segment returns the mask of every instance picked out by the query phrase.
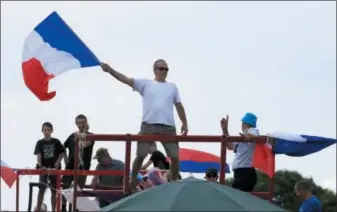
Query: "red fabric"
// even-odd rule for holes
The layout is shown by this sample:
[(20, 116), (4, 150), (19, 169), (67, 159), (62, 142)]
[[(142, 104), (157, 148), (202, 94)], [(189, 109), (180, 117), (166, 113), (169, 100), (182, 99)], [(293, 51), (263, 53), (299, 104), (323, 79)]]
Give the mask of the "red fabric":
[(275, 172), (275, 158), (271, 148), (264, 144), (256, 144), (255, 147), (253, 158), (253, 166), (266, 174), (271, 178), (272, 178)]
[(16, 174), (14, 170), (10, 168), (5, 166), (1, 166), (1, 177), (8, 186), (9, 187), (11, 188), (16, 180), (17, 175)]
[(48, 90), (49, 84), (49, 80), (53, 78), (54, 76), (50, 74), (46, 73), (42, 65), (38, 59), (32, 58), (22, 64), (23, 74), (24, 81), (26, 85), (37, 98), (42, 101), (46, 101), (50, 100), (55, 97), (56, 93), (57, 92), (53, 91), (49, 93)]
[(212, 162), (219, 163), (220, 161), (220, 157), (210, 153), (197, 150), (190, 149), (180, 148), (179, 153), (179, 160), (181, 161), (185, 161), (204, 162)]

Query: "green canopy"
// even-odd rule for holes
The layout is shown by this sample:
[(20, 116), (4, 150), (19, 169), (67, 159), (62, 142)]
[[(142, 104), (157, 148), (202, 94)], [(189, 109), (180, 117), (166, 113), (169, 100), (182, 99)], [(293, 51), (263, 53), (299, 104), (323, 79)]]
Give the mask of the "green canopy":
[(101, 211), (242, 211), (259, 211), (280, 212), (285, 210), (265, 200), (263, 200), (248, 193), (237, 190), (230, 187), (215, 183), (205, 181), (190, 177), (180, 181), (168, 183), (140, 192), (124, 198), (101, 209)]

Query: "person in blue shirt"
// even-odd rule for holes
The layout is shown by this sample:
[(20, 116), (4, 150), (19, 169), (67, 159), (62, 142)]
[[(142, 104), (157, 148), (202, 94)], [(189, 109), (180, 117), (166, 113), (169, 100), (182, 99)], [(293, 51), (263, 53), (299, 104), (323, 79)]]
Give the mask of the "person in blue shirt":
[(302, 200), (302, 203), (299, 209), (299, 212), (321, 212), (322, 210), (321, 203), (318, 198), (314, 195), (312, 193), (311, 183), (309, 181), (305, 180), (301, 180), (295, 184), (295, 192), (298, 197)]

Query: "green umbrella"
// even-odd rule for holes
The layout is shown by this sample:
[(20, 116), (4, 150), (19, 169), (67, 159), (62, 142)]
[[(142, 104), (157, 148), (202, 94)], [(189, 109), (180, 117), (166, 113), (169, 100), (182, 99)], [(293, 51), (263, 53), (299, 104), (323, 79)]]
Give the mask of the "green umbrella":
[(101, 211), (260, 211), (279, 212), (285, 210), (265, 200), (263, 200), (248, 193), (237, 190), (230, 187), (215, 183), (205, 181), (190, 177), (189, 178), (176, 182), (167, 183), (129, 196), (111, 204), (101, 209)]

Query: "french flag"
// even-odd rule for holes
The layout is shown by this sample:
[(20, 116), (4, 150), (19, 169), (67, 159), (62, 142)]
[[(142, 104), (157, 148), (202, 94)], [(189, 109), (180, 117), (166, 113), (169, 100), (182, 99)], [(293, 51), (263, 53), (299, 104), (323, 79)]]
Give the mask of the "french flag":
[(275, 133), (269, 134), (271, 143), (267, 144), (256, 144), (253, 159), (253, 166), (259, 169), (270, 177), (273, 177), (274, 170), (272, 170), (272, 165), (274, 158), (273, 154), (283, 154), (294, 157), (300, 157), (312, 154), (322, 150), (327, 147), (336, 144), (337, 140), (334, 138), (329, 138), (317, 136), (306, 135), (286, 133), (277, 132)]
[(99, 60), (91, 51), (56, 12), (52, 12), (51, 14), (35, 27), (33, 31), (29, 34), (24, 43), (22, 58), (22, 68), (24, 81), (26, 85), (36, 97), (42, 101), (48, 101), (55, 97), (56, 91), (48, 92), (49, 79), (50, 80), (59, 75), (70, 70), (100, 65)]
[(16, 180), (17, 175), (16, 173), (5, 161), (1, 160), (1, 166), (0, 164), (1, 170), (1, 177), (8, 186), (9, 187), (11, 188), (15, 182)]

